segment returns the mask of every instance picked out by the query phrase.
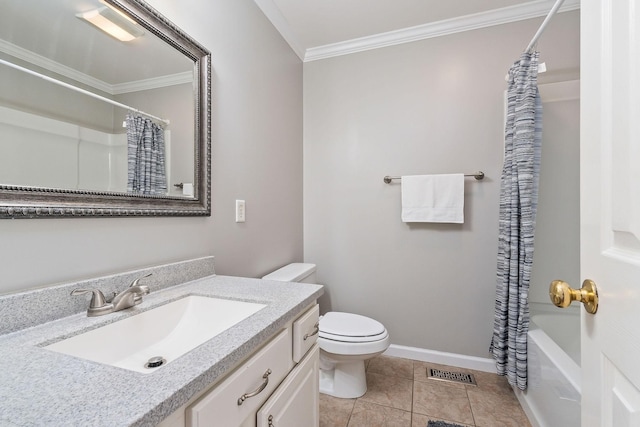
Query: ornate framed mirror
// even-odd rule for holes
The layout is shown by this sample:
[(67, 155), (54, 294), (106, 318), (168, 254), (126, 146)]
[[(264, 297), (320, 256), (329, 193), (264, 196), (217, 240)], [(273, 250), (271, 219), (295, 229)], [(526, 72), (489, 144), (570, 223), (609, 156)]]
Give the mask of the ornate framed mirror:
[(0, 218), (113, 217), (149, 216), (210, 216), (211, 98), (211, 59), (209, 51), (141, 0), (7, 0), (0, 15)]

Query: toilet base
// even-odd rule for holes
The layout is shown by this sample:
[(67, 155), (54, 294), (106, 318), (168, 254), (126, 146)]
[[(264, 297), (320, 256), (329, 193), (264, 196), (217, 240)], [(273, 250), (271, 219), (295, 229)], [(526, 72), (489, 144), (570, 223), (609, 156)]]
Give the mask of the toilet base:
[(320, 375), (320, 393), (340, 398), (355, 398), (360, 397), (365, 394), (367, 390), (365, 368), (364, 360), (358, 360), (350, 362), (346, 362), (334, 363), (321, 358)]

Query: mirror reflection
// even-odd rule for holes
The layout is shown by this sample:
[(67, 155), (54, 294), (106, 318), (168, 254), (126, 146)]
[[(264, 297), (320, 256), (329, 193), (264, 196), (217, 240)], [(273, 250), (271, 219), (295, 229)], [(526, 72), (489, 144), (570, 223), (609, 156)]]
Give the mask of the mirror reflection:
[(194, 94), (194, 60), (101, 0), (3, 0), (0, 16), (0, 185), (38, 188), (193, 198), (195, 180), (196, 98)]

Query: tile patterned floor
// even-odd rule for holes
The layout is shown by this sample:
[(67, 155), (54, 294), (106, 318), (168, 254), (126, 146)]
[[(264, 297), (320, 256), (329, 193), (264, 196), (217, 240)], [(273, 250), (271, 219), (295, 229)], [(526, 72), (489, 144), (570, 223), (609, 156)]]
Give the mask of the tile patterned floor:
[[(504, 377), (488, 373), (393, 357), (379, 356), (368, 362), (367, 369), (368, 390), (365, 395), (357, 399), (340, 399), (320, 394), (320, 427), (426, 427), (429, 420), (439, 420), (471, 427), (531, 427), (513, 392)], [(427, 378), (427, 370), (430, 367), (474, 374), (477, 385), (469, 385), (440, 381)]]

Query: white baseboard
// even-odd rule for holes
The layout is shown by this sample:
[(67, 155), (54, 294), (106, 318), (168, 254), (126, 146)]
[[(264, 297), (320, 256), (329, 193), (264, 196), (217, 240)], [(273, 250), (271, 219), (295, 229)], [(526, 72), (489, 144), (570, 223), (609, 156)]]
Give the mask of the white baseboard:
[(495, 363), (493, 359), (470, 356), (412, 347), (391, 344), (387, 350), (383, 354), (387, 356), (398, 357), (427, 362), (481, 371), (485, 372), (496, 373)]

